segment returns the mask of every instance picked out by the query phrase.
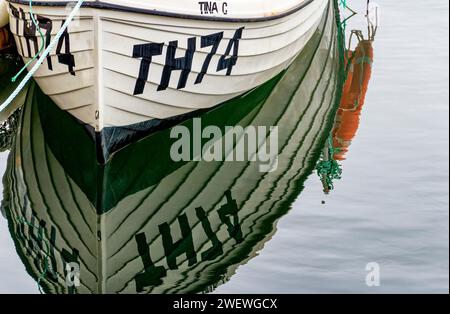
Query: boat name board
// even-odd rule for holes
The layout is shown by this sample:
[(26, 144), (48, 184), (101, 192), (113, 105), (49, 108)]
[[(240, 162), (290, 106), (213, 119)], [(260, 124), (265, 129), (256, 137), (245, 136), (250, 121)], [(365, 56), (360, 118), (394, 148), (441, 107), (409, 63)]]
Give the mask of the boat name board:
[(228, 4), (227, 2), (223, 2), (219, 3), (216, 1), (201, 1), (197, 3), (199, 3), (200, 13), (202, 15), (215, 15), (219, 14), (228, 15)]

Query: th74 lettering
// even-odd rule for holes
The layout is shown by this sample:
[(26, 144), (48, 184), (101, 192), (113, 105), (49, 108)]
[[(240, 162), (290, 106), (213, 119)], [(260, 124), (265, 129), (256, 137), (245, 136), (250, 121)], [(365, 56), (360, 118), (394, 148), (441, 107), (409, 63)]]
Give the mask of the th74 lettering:
[[(172, 41), (167, 44), (166, 58), (160, 82), (157, 91), (165, 91), (169, 86), (171, 76), (173, 71), (182, 71), (178, 82), (177, 89), (181, 89), (185, 88), (192, 69), (193, 58), (197, 49), (197, 37), (188, 38), (187, 45), (187, 49), (184, 57), (176, 58), (176, 52), (178, 48), (178, 41)], [(140, 67), (133, 95), (139, 95), (144, 93), (145, 85), (148, 78), (153, 57), (162, 55), (165, 43), (149, 43), (145, 44), (134, 45), (133, 50), (132, 57), (141, 59)], [(233, 68), (237, 63), (239, 51), (239, 45), (244, 28), (239, 28), (235, 33), (228, 43), (225, 54), (220, 57), (217, 65), (216, 72), (220, 72), (226, 70), (226, 75), (231, 76)], [(200, 47), (203, 48), (211, 47), (203, 63), (201, 70), (196, 77), (195, 84), (201, 84), (210, 67), (213, 56), (217, 54), (218, 49), (224, 37), (224, 32), (220, 32), (200, 37)]]

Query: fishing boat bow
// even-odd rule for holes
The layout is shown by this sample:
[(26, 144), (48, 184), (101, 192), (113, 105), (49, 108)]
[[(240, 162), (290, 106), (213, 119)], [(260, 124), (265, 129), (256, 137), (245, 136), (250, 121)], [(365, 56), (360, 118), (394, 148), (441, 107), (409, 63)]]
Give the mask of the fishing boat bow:
[[(278, 1), (260, 0), (197, 1), (187, 0), (168, 1), (162, 0), (117, 0), (113, 1), (84, 1), (82, 8), (34, 76), (39, 86), (61, 109), (70, 113), (88, 128), (102, 150), (107, 146), (118, 146), (107, 144), (112, 133), (121, 134), (120, 139), (129, 139), (134, 134), (156, 129), (169, 123), (174, 123), (243, 95), (273, 78), (286, 69), (299, 54), (311, 38), (323, 17), (330, 0), (282, 0)], [(10, 25), (20, 55), (27, 62), (40, 53), (42, 47), (48, 46), (64, 22), (71, 9), (71, 2), (51, 0), (43, 1), (34, 1), (31, 14), (28, 0), (7, 0), (9, 4)], [(38, 25), (33, 24), (31, 15), (36, 17)]]

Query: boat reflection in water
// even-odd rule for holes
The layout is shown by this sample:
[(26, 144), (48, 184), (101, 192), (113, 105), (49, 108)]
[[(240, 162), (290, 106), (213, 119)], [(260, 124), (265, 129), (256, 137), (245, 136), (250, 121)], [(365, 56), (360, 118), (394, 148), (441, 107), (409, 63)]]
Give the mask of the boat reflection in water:
[[(189, 293), (210, 292), (233, 276), (237, 268), (256, 256), (275, 232), (277, 222), (289, 209), (302, 190), (304, 181), (314, 170), (331, 129), (339, 102), (341, 65), (337, 40), (334, 10), (330, 7), (329, 12), (296, 62), (283, 74), (243, 97), (232, 101), (201, 116), (203, 126), (279, 126), (279, 159), (277, 171), (269, 173), (260, 172), (258, 162), (174, 162), (168, 153), (175, 140), (170, 138), (170, 129), (160, 131), (120, 150), (104, 165), (98, 165), (90, 137), (82, 127), (59, 109), (34, 85), (30, 86), (17, 135), (10, 154), (4, 181), (5, 190), (2, 211), (7, 218), (17, 251), (30, 274), (46, 293)], [(192, 129), (193, 120), (182, 123)], [(77, 265), (80, 269), (78, 286)]]

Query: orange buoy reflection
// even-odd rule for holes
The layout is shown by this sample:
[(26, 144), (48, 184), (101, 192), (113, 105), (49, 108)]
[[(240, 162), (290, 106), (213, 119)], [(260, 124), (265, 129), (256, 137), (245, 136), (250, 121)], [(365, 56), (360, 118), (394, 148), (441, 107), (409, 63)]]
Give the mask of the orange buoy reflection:
[(333, 145), (335, 152), (333, 159), (341, 161), (346, 159), (346, 155), (359, 127), (361, 111), (362, 111), (372, 72), (373, 56), (373, 51), (372, 40), (367, 40), (361, 39), (354, 51), (347, 50), (346, 58), (347, 78), (343, 88), (342, 100), (336, 116), (335, 125), (332, 133)]

